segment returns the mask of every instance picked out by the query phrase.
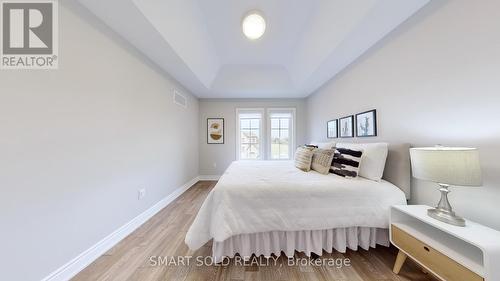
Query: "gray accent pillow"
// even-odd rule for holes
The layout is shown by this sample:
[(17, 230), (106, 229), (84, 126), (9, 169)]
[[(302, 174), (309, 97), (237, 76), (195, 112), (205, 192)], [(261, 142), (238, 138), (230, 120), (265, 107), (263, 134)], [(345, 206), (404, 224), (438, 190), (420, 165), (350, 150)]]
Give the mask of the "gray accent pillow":
[(298, 147), (295, 154), (295, 166), (299, 169), (306, 172), (310, 171), (314, 148), (304, 147)]
[(313, 152), (312, 160), (311, 165), (311, 169), (316, 171), (322, 174), (328, 174), (331, 166), (334, 155), (334, 150), (332, 149), (315, 149)]

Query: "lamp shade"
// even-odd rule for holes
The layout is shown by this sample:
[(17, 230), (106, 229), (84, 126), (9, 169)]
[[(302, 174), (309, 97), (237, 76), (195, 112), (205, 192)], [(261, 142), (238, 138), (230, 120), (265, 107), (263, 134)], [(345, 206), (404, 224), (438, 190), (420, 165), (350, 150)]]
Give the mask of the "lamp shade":
[(482, 180), (478, 150), (474, 148), (448, 147), (424, 147), (420, 148), (411, 148), (410, 152), (412, 167), (412, 173), (414, 177), (419, 179), (443, 184), (463, 186), (482, 186)]

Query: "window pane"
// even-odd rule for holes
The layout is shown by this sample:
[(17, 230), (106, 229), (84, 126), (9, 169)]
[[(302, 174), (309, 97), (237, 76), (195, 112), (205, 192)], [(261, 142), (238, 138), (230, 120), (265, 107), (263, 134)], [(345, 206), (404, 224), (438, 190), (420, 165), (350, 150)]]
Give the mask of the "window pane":
[(288, 144), (280, 144), (280, 155), (279, 155), (281, 159), (287, 159), (289, 156), (288, 152), (289, 146)]
[(270, 143), (270, 152), (269, 159), (289, 159), (293, 153), (292, 143), (293, 143), (292, 137), (294, 132), (293, 131), (293, 127), (294, 117), (293, 110), (283, 109), (272, 110), (269, 114), (269, 121), (270, 127), (269, 131), (271, 136), (266, 136)]
[(253, 129), (249, 132), (251, 132), (251, 137), (254, 138), (259, 139), (260, 137), (260, 131), (259, 129), (255, 129), (251, 128)]
[(271, 132), (271, 143), (278, 143), (280, 138), (280, 135), (279, 130), (275, 129), (272, 129)]
[(280, 150), (279, 145), (278, 143), (272, 143), (271, 146), (271, 158), (274, 159), (279, 159)]
[(290, 120), (288, 119), (280, 119), (280, 127), (283, 128), (289, 128), (289, 124)]
[(249, 143), (251, 138), (251, 135), (250, 130), (241, 130), (241, 138), (240, 142), (243, 144), (244, 143)]
[(251, 127), (254, 128), (260, 128), (260, 119), (251, 119)]
[(278, 129), (276, 128), (279, 128), (279, 119), (271, 119), (271, 126), (272, 130), (274, 128)]
[(249, 149), (249, 145), (245, 144), (244, 144), (240, 146), (240, 155), (241, 159), (248, 159), (249, 155), (248, 153)]
[(250, 127), (250, 120), (248, 119), (240, 119), (240, 128), (243, 129), (249, 129)]
[(249, 159), (258, 159), (259, 157), (259, 145), (257, 144), (251, 144), (249, 150), (248, 160)]
[(263, 137), (261, 131), (261, 125), (263, 114), (262, 116), (261, 110), (257, 110), (249, 109), (248, 110), (242, 109), (238, 114), (238, 122), (240, 130), (238, 144), (239, 142), (239, 159), (258, 159), (261, 157), (260, 152), (261, 138)]
[(289, 131), (288, 129), (282, 130), (284, 129), (280, 130), (280, 137), (282, 140), (285, 139), (288, 141), (289, 137)]

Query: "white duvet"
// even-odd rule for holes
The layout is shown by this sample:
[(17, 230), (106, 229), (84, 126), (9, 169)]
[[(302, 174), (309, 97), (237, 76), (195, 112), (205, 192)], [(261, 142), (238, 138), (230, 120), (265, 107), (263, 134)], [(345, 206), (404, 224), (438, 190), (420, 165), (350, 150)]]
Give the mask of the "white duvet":
[(396, 204), (406, 204), (405, 194), (394, 185), (386, 181), (376, 182), (362, 178), (346, 179), (332, 174), (324, 175), (314, 172), (304, 172), (296, 168), (292, 161), (236, 161), (231, 164), (204, 202), (186, 236), (185, 241), (191, 250), (198, 249), (211, 239), (221, 242), (234, 235), (273, 231), (319, 230), (355, 226), (388, 228), (390, 206)]

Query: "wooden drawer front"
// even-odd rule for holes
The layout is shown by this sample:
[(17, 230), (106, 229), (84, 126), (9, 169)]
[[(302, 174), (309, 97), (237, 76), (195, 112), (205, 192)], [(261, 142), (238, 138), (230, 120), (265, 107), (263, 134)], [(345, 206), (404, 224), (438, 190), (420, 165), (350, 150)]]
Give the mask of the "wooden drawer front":
[(485, 279), (436, 250), (417, 239), (395, 226), (391, 224), (392, 232), (392, 240), (398, 247), (437, 274), (441, 277), (448, 281), (482, 281)]

